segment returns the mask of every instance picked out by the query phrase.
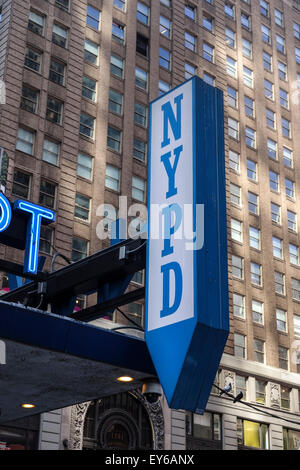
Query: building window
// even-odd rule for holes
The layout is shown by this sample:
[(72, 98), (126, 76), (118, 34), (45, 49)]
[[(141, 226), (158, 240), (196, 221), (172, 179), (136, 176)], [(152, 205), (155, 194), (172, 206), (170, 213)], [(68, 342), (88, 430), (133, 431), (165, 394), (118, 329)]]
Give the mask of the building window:
[(67, 48), (68, 32), (69, 31), (65, 28), (56, 24), (53, 24), (52, 42), (57, 45), (64, 48)]
[(239, 279), (243, 279), (244, 277), (244, 271), (243, 260), (242, 258), (238, 256), (232, 255), (232, 275), (237, 278)]
[(246, 116), (251, 117), (249, 118), (254, 118), (254, 100), (251, 98), (245, 95), (244, 98), (244, 107)]
[(300, 25), (294, 22), (293, 25), (293, 29), (294, 37), (300, 40)]
[(300, 337), (300, 316), (298, 315), (294, 315), (293, 319), (294, 321), (294, 336)]
[(48, 97), (47, 101), (46, 118), (48, 120), (54, 123), (61, 125), (62, 123), (63, 103), (53, 98), (49, 97)]
[(29, 14), (28, 29), (31, 31), (41, 36), (45, 35), (44, 34), (45, 18), (44, 16), (32, 11), (31, 10)]
[(185, 63), (185, 78), (186, 80), (192, 77), (197, 74), (196, 70), (196, 67), (188, 63)]
[(258, 215), (258, 196), (255, 194), (251, 192), (248, 192), (248, 209), (250, 213)]
[(146, 201), (145, 200), (145, 189), (146, 187), (145, 180), (135, 176), (133, 176), (132, 179), (132, 198), (142, 202)]
[(72, 261), (75, 262), (85, 258), (88, 254), (88, 241), (78, 237), (74, 236), (72, 240)]
[(138, 33), (137, 32), (136, 47), (136, 52), (144, 56), (144, 57), (148, 57), (149, 55), (149, 39), (146, 37)]
[(264, 82), (264, 86), (265, 96), (270, 99), (273, 100), (274, 100), (274, 85), (269, 80), (265, 79)]
[(268, 2), (264, 0), (260, 0), (260, 12), (263, 16), (268, 17), (269, 17), (269, 4)]
[(300, 49), (296, 47), (295, 48), (295, 56), (296, 62), (299, 66), (300, 62)]
[(288, 351), (288, 349), (287, 348), (280, 346), (278, 346), (278, 362), (279, 368), (286, 370), (290, 369), (289, 368)]
[(264, 341), (260, 339), (254, 338), (254, 361), (261, 363), (264, 363), (265, 361), (265, 345)]
[(167, 50), (161, 47), (159, 49), (159, 66), (167, 70), (170, 70), (171, 66), (171, 53)]
[(236, 33), (232, 30), (230, 28), (226, 27), (225, 30), (225, 38), (227, 46), (232, 47), (230, 48), (235, 48), (236, 46)]
[(245, 313), (244, 296), (239, 294), (233, 293), (233, 312), (234, 316), (241, 318), (245, 318)]
[(214, 77), (206, 72), (203, 72), (203, 78), (204, 82), (212, 86), (216, 85), (215, 84), (215, 77)]
[(231, 169), (238, 173), (240, 170), (240, 155), (236, 152), (232, 150), (229, 150), (229, 165), (230, 169)]
[(107, 164), (106, 167), (105, 186), (107, 188), (117, 192), (119, 191), (120, 179), (120, 170), (117, 168), (111, 165)]
[(107, 147), (112, 150), (117, 152), (120, 153), (121, 149), (121, 142), (122, 134), (120, 130), (113, 128), (109, 126), (108, 128), (107, 141)]
[(57, 166), (58, 164), (59, 153), (60, 145), (57, 143), (53, 141), (49, 140), (45, 138), (43, 143), (42, 160)]
[(239, 221), (235, 219), (231, 219), (231, 236), (232, 240), (242, 243), (243, 239), (242, 226), (242, 222)]
[(296, 300), (300, 301), (300, 280), (293, 278), (291, 279), (292, 287), (292, 297), (295, 301)]
[(243, 205), (242, 204), (241, 195), (241, 188), (238, 186), (232, 183), (230, 183), (230, 198), (231, 202), (239, 206)]
[(92, 139), (94, 139), (95, 124), (95, 118), (88, 115), (84, 113), (81, 113), (80, 118), (80, 134), (81, 134), (88, 137)]
[(39, 92), (31, 88), (26, 85), (23, 85), (22, 90), (21, 103), (20, 107), (22, 109), (32, 113), (37, 113), (38, 107), (38, 102)]
[(17, 136), (16, 149), (22, 152), (26, 153), (30, 155), (33, 155), (34, 149), (35, 133), (31, 131), (23, 129), (24, 128), (19, 128), (18, 131)]
[(288, 148), (287, 147), (283, 147), (283, 157), (284, 165), (289, 168), (292, 168), (293, 166), (293, 155), (292, 151)]
[(29, 198), (29, 195), (31, 183), (31, 177), (30, 175), (19, 170), (15, 169), (14, 173), (12, 190), (12, 194), (27, 199)]
[(41, 72), (42, 57), (42, 53), (30, 47), (26, 47), (25, 58), (25, 66), (39, 73)]
[(185, 47), (194, 52), (196, 51), (196, 37), (193, 35), (187, 32), (185, 32)]
[(247, 377), (241, 376), (236, 374), (235, 387), (235, 392), (237, 396), (241, 391), (243, 393), (243, 397), (245, 401), (247, 398)]
[(51, 59), (50, 63), (49, 78), (52, 82), (56, 83), (59, 85), (64, 86), (65, 84), (65, 71), (66, 67), (65, 64), (64, 64), (53, 59)]
[(160, 16), (160, 34), (168, 38), (169, 40), (171, 37), (171, 21), (163, 16)]
[(273, 254), (274, 257), (281, 259), (283, 258), (283, 251), (282, 244), (282, 240), (277, 237), (273, 236), (272, 238)]
[(84, 60), (94, 65), (98, 65), (98, 61), (99, 47), (97, 44), (87, 39), (85, 40), (84, 53)]
[(140, 161), (145, 162), (146, 160), (147, 148), (147, 144), (144, 142), (136, 138), (134, 138), (133, 147), (133, 157)]
[(270, 189), (276, 192), (279, 192), (279, 175), (271, 170), (269, 170), (269, 181)]
[(248, 68), (249, 67), (244, 66), (243, 69), (243, 81), (246, 86), (253, 88), (253, 71)]
[(281, 224), (281, 207), (278, 205), (272, 202), (271, 203), (271, 220), (276, 223), (279, 224)]
[(85, 196), (78, 193), (76, 193), (75, 200), (75, 207), (74, 216), (80, 219), (85, 221), (89, 221), (90, 211), (90, 198)]
[(253, 181), (257, 181), (257, 163), (249, 159), (247, 159), (247, 174), (248, 178), (252, 180)]
[(247, 30), (250, 31), (251, 29), (251, 16), (243, 12), (241, 12), (241, 26)]
[(123, 78), (124, 62), (124, 60), (116, 56), (112, 55), (111, 54), (110, 69), (111, 75), (115, 76), (119, 78)]
[(254, 149), (256, 148), (256, 131), (251, 128), (250, 128), (246, 126), (245, 129), (246, 145)]
[(57, 186), (54, 184), (49, 182), (49, 181), (43, 179), (41, 180), (39, 198), (39, 203), (43, 206), (53, 209), (55, 208), (56, 198), (56, 190)]
[(186, 16), (190, 19), (194, 21), (195, 21), (196, 17), (196, 8), (191, 5), (189, 5), (185, 4), (184, 13), (185, 11), (185, 16)]
[(237, 333), (234, 333), (234, 355), (237, 357), (246, 358), (246, 347), (245, 336), (241, 334)]
[(171, 0), (160, 0), (160, 3), (164, 5), (169, 8), (171, 8)]
[(150, 24), (149, 23), (149, 8), (144, 4), (138, 1), (137, 4), (137, 20), (142, 23), (146, 25)]
[(289, 246), (289, 253), (290, 263), (295, 265), (299, 265), (299, 247), (295, 245), (290, 243)]
[(143, 321), (143, 305), (140, 303), (134, 302), (129, 304), (128, 305), (128, 316), (132, 318), (133, 318), (134, 321), (140, 325), (142, 325)]
[(110, 111), (120, 115), (124, 114), (123, 113), (123, 95), (120, 93), (114, 90), (110, 89), (109, 94), (109, 109)]
[(269, 449), (269, 436), (268, 425), (246, 420), (239, 418), (237, 420), (237, 428), (238, 446), (241, 448), (245, 447), (262, 449), (267, 450)]
[(77, 175), (84, 178), (91, 181), (92, 177), (93, 163), (93, 158), (80, 152), (78, 153), (77, 168)]
[(236, 78), (237, 74), (237, 61), (232, 58), (229, 56), (227, 56), (226, 61), (227, 65), (226, 66), (227, 75), (228, 74), (233, 77)]
[(277, 160), (277, 143), (273, 140), (269, 138), (267, 140), (267, 145), (268, 157), (272, 159)]
[(125, 27), (115, 21), (113, 21), (112, 24), (112, 38), (120, 44), (122, 45), (124, 44), (125, 36)]
[(260, 250), (260, 230), (254, 227), (250, 226), (249, 227), (249, 239), (250, 247)]
[(278, 294), (285, 295), (285, 278), (284, 274), (276, 271), (274, 273), (275, 291)]
[(290, 121), (283, 117), (281, 118), (282, 124), (282, 135), (285, 137), (290, 138), (291, 136), (291, 128)]
[(287, 316), (285, 311), (279, 308), (276, 308), (276, 320), (277, 330), (283, 332), (287, 332)]
[(275, 130), (276, 128), (275, 112), (269, 109), (266, 109), (266, 122), (267, 126)]
[(261, 324), (265, 323), (264, 322), (264, 306), (262, 302), (256, 300), (252, 300), (252, 316), (253, 322)]
[(40, 229), (40, 234), (39, 251), (45, 253), (49, 255), (52, 253), (53, 237), (54, 232), (53, 229), (42, 225)]
[(146, 106), (143, 105), (135, 102), (134, 107), (134, 122), (144, 127), (148, 126), (147, 125), (147, 110)]
[(225, 15), (231, 19), (234, 19), (235, 17), (235, 8), (233, 4), (226, 2), (224, 6)]
[(208, 31), (213, 32), (213, 18), (209, 17), (210, 16), (203, 15), (202, 22), (203, 29), (204, 28), (208, 30)]
[(263, 285), (262, 284), (262, 266), (254, 262), (251, 262), (250, 267), (251, 280), (252, 284), (259, 286)]
[(285, 39), (281, 36), (277, 34), (276, 35), (276, 45), (277, 51), (283, 54), (285, 53)]
[(222, 431), (222, 424), (221, 415), (209, 412), (205, 412), (205, 413), (201, 415), (193, 413), (187, 412), (186, 415), (187, 443), (188, 448), (206, 449), (209, 448), (217, 449), (221, 449)]
[(238, 106), (238, 94), (237, 90), (229, 86), (227, 86), (227, 99), (228, 105), (234, 108), (237, 108)]
[(214, 47), (207, 43), (203, 42), (203, 54), (202, 54), (204, 59), (212, 63), (214, 62)]
[(148, 76), (147, 72), (141, 69), (136, 67), (135, 72), (135, 86), (144, 90), (147, 90), (148, 86)]
[(271, 33), (270, 28), (269, 28), (264, 25), (262, 25), (261, 28), (262, 35), (262, 39), (265, 43), (270, 44), (271, 44)]
[(62, 9), (68, 12), (69, 10), (69, 0), (56, 0), (55, 2), (56, 6), (57, 6)]
[(167, 83), (161, 80), (159, 80), (158, 87), (158, 96), (161, 96), (166, 93), (170, 90), (170, 85)]
[(239, 122), (232, 118), (228, 117), (228, 136), (236, 140), (239, 140)]
[(252, 57), (252, 42), (251, 42), (245, 38), (242, 38), (242, 51), (244, 56), (251, 59)]
[(126, 7), (126, 0), (113, 0), (113, 4), (114, 6), (122, 11), (125, 11)]
[(287, 214), (288, 228), (293, 231), (296, 232), (297, 232), (297, 214), (289, 210), (287, 210)]
[(271, 72), (272, 70), (272, 56), (266, 52), (264, 50), (263, 52), (263, 61), (264, 69)]
[(256, 391), (256, 403), (263, 405), (267, 404), (266, 403), (266, 382), (264, 381), (259, 380), (255, 379)]
[(299, 431), (283, 428), (283, 446), (284, 450), (299, 450), (300, 446), (300, 431)]
[(287, 81), (287, 66), (283, 63), (279, 61), (277, 61), (278, 65), (278, 68), (279, 78), (285, 81)]
[(274, 20), (276, 25), (282, 28), (284, 27), (284, 23), (283, 14), (282, 12), (275, 8), (274, 11)]
[(293, 199), (295, 198), (295, 185), (293, 181), (292, 181), (287, 178), (285, 178), (285, 188), (286, 196), (287, 196)]
[(96, 80), (86, 76), (83, 76), (82, 79), (82, 96), (94, 102), (96, 102), (96, 92), (97, 84)]
[(86, 24), (97, 30), (99, 30), (100, 24), (100, 11), (89, 5), (87, 5), (87, 9)]

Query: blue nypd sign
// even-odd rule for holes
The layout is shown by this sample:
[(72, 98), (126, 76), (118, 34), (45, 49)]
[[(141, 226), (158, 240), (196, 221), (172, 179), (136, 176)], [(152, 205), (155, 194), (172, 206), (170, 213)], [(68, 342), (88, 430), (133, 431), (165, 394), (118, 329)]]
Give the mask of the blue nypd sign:
[(204, 411), (229, 333), (226, 211), (223, 95), (221, 91), (207, 84), (196, 76), (186, 82), (151, 103), (150, 107), (149, 140), (148, 237), (147, 250), (146, 305), (146, 342), (170, 408)]

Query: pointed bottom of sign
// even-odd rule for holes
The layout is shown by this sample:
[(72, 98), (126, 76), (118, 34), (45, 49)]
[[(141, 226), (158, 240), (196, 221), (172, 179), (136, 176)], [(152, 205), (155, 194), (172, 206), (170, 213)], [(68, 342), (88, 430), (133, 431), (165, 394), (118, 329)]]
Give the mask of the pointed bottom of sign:
[(163, 328), (147, 333), (151, 338), (149, 350), (156, 367), (157, 373), (166, 397), (169, 407), (173, 409), (183, 409), (200, 413), (205, 410), (208, 398), (216, 375), (227, 338), (229, 332), (198, 323), (195, 328), (194, 320), (191, 320), (168, 326), (168, 342)]

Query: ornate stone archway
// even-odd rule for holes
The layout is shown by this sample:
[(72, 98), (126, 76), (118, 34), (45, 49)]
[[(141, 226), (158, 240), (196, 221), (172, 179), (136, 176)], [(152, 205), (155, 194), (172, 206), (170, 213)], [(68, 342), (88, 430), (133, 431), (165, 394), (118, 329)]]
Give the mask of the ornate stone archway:
[[(160, 400), (153, 404), (148, 402), (140, 391), (136, 390), (130, 392), (144, 407), (146, 410), (153, 429), (153, 450), (164, 450), (164, 421), (162, 405)], [(71, 414), (69, 448), (71, 450), (81, 450), (83, 443), (83, 433), (85, 417), (89, 406), (92, 402), (86, 402), (72, 406)]]

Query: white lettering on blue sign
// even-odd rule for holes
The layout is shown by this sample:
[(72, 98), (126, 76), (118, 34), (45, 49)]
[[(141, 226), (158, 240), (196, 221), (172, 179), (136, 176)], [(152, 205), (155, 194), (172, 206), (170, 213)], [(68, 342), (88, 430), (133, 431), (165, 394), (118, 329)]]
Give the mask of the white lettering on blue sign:
[(186, 240), (183, 236), (184, 211), (185, 205), (193, 205), (193, 160), (192, 156), (193, 148), (192, 117), (192, 83), (190, 82), (152, 104), (151, 128), (151, 153), (149, 207), (159, 205), (160, 209), (161, 230), (160, 237), (151, 237), (151, 226), (149, 233), (149, 279), (148, 331), (185, 320), (194, 316), (194, 305), (193, 250), (186, 251)]

